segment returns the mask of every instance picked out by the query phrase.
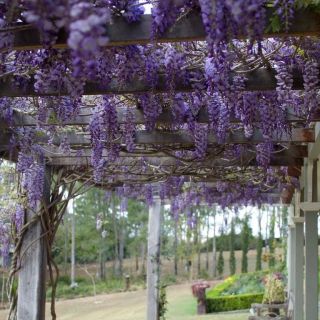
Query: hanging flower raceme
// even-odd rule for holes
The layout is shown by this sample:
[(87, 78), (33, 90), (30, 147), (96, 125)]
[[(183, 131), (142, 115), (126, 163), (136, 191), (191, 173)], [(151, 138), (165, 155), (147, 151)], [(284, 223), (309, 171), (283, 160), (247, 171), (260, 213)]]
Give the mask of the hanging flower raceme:
[(106, 23), (110, 22), (110, 11), (105, 7), (95, 7), (92, 3), (83, 1), (72, 3), (70, 10), (70, 18), (69, 31), (68, 46), (72, 49), (73, 63), (73, 75), (76, 77), (87, 77), (94, 73), (96, 69), (96, 58), (101, 52), (101, 48), (107, 44), (109, 40), (105, 33), (106, 31)]
[(23, 206), (19, 204), (17, 205), (16, 206), (15, 211), (13, 217), (13, 221), (15, 226), (18, 233), (20, 232), (24, 224), (25, 220), (25, 210)]
[(258, 164), (263, 167), (267, 167), (270, 163), (271, 156), (273, 149), (273, 143), (268, 141), (268, 142), (261, 143), (256, 146), (256, 159)]
[(157, 100), (157, 97), (151, 94), (144, 94), (139, 96), (139, 102), (142, 108), (144, 114), (146, 129), (150, 131), (154, 129), (155, 123), (162, 111), (162, 107), (161, 103)]
[(158, 1), (156, 5), (152, 7), (152, 15), (153, 19), (152, 30), (152, 37), (163, 34), (169, 27), (173, 25), (177, 18), (179, 14), (180, 10), (180, 8), (176, 5), (174, 0), (161, 0), (163, 1)]
[(204, 159), (206, 154), (208, 142), (208, 126), (205, 124), (196, 123), (194, 134), (195, 148), (195, 154), (198, 159)]
[(55, 43), (59, 30), (65, 27), (68, 18), (67, 14), (68, 10), (67, 0), (58, 0), (54, 1), (48, 0), (23, 0), (23, 6), (25, 10), (22, 14), (26, 21), (36, 26), (41, 33), (42, 39), (45, 45), (51, 45)]
[(126, 148), (128, 152), (133, 152), (135, 148), (135, 143), (134, 138), (136, 130), (135, 123), (134, 124), (135, 117), (132, 109), (131, 108), (127, 108), (126, 111), (126, 122), (124, 126), (124, 131)]
[(305, 64), (303, 72), (304, 86), (305, 91), (304, 100), (304, 106), (308, 111), (308, 121), (310, 121), (310, 118), (318, 107), (320, 101), (319, 86), (319, 66), (317, 62), (311, 61), (308, 60)]

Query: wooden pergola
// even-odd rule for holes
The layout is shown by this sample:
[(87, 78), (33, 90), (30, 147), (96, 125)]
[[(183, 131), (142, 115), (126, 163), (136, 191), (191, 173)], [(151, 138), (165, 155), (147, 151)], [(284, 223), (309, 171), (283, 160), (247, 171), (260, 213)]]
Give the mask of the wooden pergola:
[[(320, 173), (318, 159), (320, 152), (320, 113), (319, 109), (312, 117), (311, 122), (316, 123), (308, 128), (302, 128), (306, 120), (292, 110), (287, 109), (287, 120), (295, 126), (291, 135), (273, 136), (272, 141), (277, 152), (272, 155), (270, 167), (288, 167), (288, 175), (300, 179), (301, 191), (272, 189), (265, 191), (277, 202), (281, 202), (290, 206), (290, 222), (288, 246), (289, 290), (294, 298), (294, 320), (318, 319), (318, 236), (317, 221), (320, 208), (320, 189), (317, 185)], [(265, 141), (261, 131), (256, 130), (250, 138), (245, 137), (243, 132), (230, 133), (222, 145), (215, 135), (209, 135), (207, 157), (202, 160), (178, 159), (174, 152), (178, 150), (189, 150), (195, 143), (185, 129), (174, 133), (159, 129), (150, 132), (143, 129), (145, 121), (141, 110), (138, 105), (134, 110), (135, 123), (142, 126), (135, 134), (135, 152), (128, 153), (123, 146), (123, 141), (119, 138), (120, 152), (120, 161), (108, 164), (105, 169), (107, 175), (117, 175), (115, 180), (102, 182), (99, 186), (108, 189), (126, 183), (156, 183), (164, 180), (171, 176), (188, 176), (191, 183), (204, 182), (213, 183), (229, 174), (237, 179), (246, 173), (259, 171), (254, 155), (249, 153), (231, 161), (219, 157), (216, 151), (234, 144), (255, 145)], [(70, 177), (84, 181), (92, 181), (92, 170), (90, 166), (91, 147), (90, 138), (84, 130), (78, 130), (89, 125), (93, 104), (82, 107), (79, 115), (63, 124), (71, 128), (67, 133), (56, 134), (51, 145), (46, 145), (48, 137), (38, 136), (38, 142), (46, 146), (45, 151), (47, 170), (45, 186), (45, 199), (49, 202), (51, 174), (62, 168), (66, 168)], [(45, 299), (46, 247), (42, 237), (41, 222), (29, 228), (23, 242), (23, 248), (33, 247), (28, 254), (24, 256), (19, 273), (18, 302), (18, 320), (41, 320), (45, 318)], [(160, 199), (156, 198), (149, 211), (148, 264), (148, 320), (156, 320), (158, 312), (158, 287), (159, 275), (158, 264), (160, 240)], [(140, 21), (129, 25), (122, 18), (116, 18), (112, 24), (105, 26), (110, 40), (108, 46), (118, 46), (150, 43), (151, 17), (145, 14)], [(112, 94), (117, 95), (144, 93), (148, 92), (161, 93), (168, 91), (164, 79), (160, 74), (158, 84), (154, 87), (140, 81), (120, 84), (114, 79), (107, 85), (87, 82), (84, 95)], [(199, 14), (189, 14), (181, 19), (167, 32), (155, 41), (160, 43), (205, 40), (205, 31)], [(13, 129), (17, 127), (35, 127), (39, 124), (32, 115), (15, 110), (12, 125), (0, 119), (0, 157), (16, 161), (17, 151), (8, 152)], [(320, 32), (320, 16), (312, 11), (304, 10), (297, 13), (288, 33), (281, 32), (277, 33), (266, 32), (264, 37), (317, 36)], [(24, 87), (16, 87), (6, 80), (0, 84), (0, 97), (26, 97), (59, 96), (68, 93), (62, 88), (59, 92), (54, 89), (44, 94), (34, 91), (34, 79), (30, 80)], [(276, 86), (275, 70), (261, 68), (248, 74), (245, 84), (245, 91), (264, 91), (275, 90)], [(32, 28), (15, 33), (13, 50), (36, 50), (42, 48), (39, 32)], [(157, 126), (167, 126), (173, 123), (172, 115), (165, 107), (157, 122)], [(303, 75), (295, 69), (293, 89), (303, 90)], [(58, 49), (65, 49), (67, 36), (65, 32), (61, 32), (54, 47)], [(70, 154), (61, 153), (58, 147), (64, 138), (68, 140), (72, 149)], [(197, 116), (198, 123), (208, 123), (208, 111), (202, 108)], [(175, 92), (191, 92), (193, 87), (176, 82)], [(118, 109), (118, 124), (125, 122), (125, 110)], [(237, 116), (231, 115), (231, 122), (238, 123)], [(59, 124), (54, 120), (42, 126)], [(28, 212), (28, 218), (32, 219), (33, 212)], [(268, 15), (273, 13), (270, 8)], [(141, 174), (142, 167), (146, 168)]]

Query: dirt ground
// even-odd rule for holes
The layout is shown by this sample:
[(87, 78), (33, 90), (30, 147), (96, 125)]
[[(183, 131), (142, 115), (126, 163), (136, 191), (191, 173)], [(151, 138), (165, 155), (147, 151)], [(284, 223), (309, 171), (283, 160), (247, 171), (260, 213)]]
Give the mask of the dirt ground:
[[(145, 320), (146, 308), (146, 292), (142, 290), (140, 291), (103, 295), (94, 297), (90, 297), (71, 300), (57, 301), (57, 315), (59, 320), (130, 320)], [(168, 315), (167, 320), (195, 320), (200, 318), (196, 314), (196, 302), (191, 293), (190, 284), (179, 285), (168, 287)], [(215, 315), (201, 316), (201, 320), (247, 320), (248, 313), (232, 313)], [(0, 320), (5, 320), (6, 311), (0, 311)], [(49, 308), (47, 311), (47, 319), (49, 319)]]

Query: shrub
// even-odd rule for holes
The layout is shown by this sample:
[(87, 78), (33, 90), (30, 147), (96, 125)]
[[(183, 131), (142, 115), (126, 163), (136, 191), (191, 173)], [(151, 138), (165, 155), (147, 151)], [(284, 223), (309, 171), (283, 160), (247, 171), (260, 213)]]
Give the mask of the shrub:
[(207, 290), (206, 297), (208, 298), (212, 298), (221, 296), (223, 292), (230, 288), (239, 278), (239, 276), (238, 275), (234, 275), (227, 278), (221, 283), (220, 283), (217, 285), (212, 289), (208, 291)]
[(237, 310), (249, 309), (253, 303), (261, 303), (263, 298), (263, 293), (258, 293), (254, 294), (249, 294), (235, 295), (216, 297), (207, 297), (206, 302), (206, 307), (207, 313), (208, 313)]

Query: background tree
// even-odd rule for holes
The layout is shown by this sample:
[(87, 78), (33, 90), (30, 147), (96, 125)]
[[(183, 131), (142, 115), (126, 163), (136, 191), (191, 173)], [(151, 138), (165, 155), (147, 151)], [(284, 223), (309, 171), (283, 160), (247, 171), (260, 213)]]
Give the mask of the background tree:
[(248, 271), (248, 256), (249, 245), (250, 235), (249, 218), (247, 214), (246, 215), (243, 221), (242, 236), (242, 259), (241, 272), (243, 273), (247, 273)]
[(273, 207), (271, 215), (270, 223), (270, 227), (269, 246), (269, 254), (270, 252), (269, 261), (269, 268), (273, 268), (275, 265), (275, 226), (276, 220), (275, 207)]
[(236, 270), (236, 262), (234, 245), (235, 243), (235, 225), (234, 218), (232, 218), (231, 221), (230, 233), (229, 238), (229, 250), (230, 254), (229, 261), (230, 273), (231, 275), (235, 274)]
[(256, 265), (255, 270), (258, 271), (262, 269), (262, 254), (263, 246), (262, 227), (262, 211), (263, 210), (259, 209), (258, 217), (258, 221), (259, 231), (257, 239), (257, 246)]
[(221, 230), (221, 235), (219, 241), (220, 239), (219, 246), (219, 253), (217, 265), (217, 269), (219, 277), (221, 277), (224, 271), (224, 258), (223, 253), (224, 241), (224, 233), (222, 228)]

